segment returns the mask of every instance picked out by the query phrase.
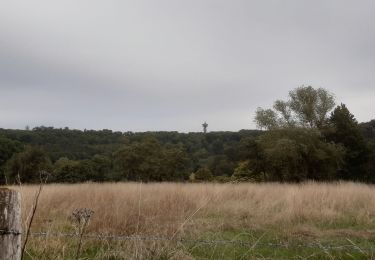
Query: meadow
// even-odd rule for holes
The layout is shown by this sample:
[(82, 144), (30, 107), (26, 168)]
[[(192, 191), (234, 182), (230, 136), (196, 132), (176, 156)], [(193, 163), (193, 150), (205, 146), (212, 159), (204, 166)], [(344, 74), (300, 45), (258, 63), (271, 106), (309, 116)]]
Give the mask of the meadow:
[[(81, 259), (368, 259), (375, 258), (375, 186), (348, 182), (326, 183), (309, 182), (301, 184), (284, 184), (270, 183), (258, 184), (248, 183), (226, 184), (201, 183), (120, 183), (50, 184), (43, 187), (35, 217), (31, 228), (32, 234), (27, 246), (26, 259), (74, 259), (78, 241), (78, 237), (66, 236), (75, 232), (75, 227), (70, 214), (76, 209), (86, 208), (94, 211), (83, 239)], [(24, 185), (12, 188), (20, 190), (22, 197), (22, 211), (24, 222), (28, 217), (38, 185)]]

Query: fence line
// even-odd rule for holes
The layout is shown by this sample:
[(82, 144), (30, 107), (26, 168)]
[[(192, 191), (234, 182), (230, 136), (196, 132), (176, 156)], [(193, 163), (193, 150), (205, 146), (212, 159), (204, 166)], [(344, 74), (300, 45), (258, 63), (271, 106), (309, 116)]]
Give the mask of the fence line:
[[(339, 245), (335, 246), (331, 245), (322, 245), (321, 243), (317, 242), (303, 244), (275, 243), (270, 243), (252, 242), (241, 240), (218, 240), (192, 239), (174, 238), (163, 236), (130, 235), (119, 235), (97, 234), (87, 234), (82, 237), (86, 239), (108, 240), (125, 241), (164, 241), (186, 243), (200, 244), (213, 245), (235, 245), (239, 246), (252, 248), (259, 247), (277, 247), (281, 248), (298, 247), (318, 248), (328, 250), (347, 250), (354, 249), (358, 251), (362, 251), (373, 252), (375, 251), (373, 247), (365, 247), (367, 248), (359, 247), (354, 244)], [(42, 231), (38, 232), (31, 232), (30, 235), (34, 237), (78, 237), (79, 235), (75, 233), (46, 232), (45, 232)]]
[(22, 233), (17, 230), (13, 230), (5, 229), (7, 230), (3, 229), (0, 229), (0, 235), (21, 235)]

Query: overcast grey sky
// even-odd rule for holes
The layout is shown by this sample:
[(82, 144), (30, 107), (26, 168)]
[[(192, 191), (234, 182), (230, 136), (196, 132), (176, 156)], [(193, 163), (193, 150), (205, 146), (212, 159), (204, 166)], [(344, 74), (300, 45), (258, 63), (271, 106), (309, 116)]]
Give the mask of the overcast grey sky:
[(27, 125), (34, 126), (41, 125), (61, 127), (131, 131), (161, 130), (200, 131), (202, 123), (206, 120), (210, 130), (234, 130), (254, 128), (253, 117), (256, 107), (270, 107), (275, 99), (286, 98), (288, 91), (301, 85), (310, 85), (325, 88), (334, 93), (338, 103), (345, 102), (360, 122), (375, 118), (375, 1), (371, 0), (277, 0), (156, 0), (143, 1), (107, 0), (60, 0), (8, 1), (0, 0), (0, 128), (23, 128)]

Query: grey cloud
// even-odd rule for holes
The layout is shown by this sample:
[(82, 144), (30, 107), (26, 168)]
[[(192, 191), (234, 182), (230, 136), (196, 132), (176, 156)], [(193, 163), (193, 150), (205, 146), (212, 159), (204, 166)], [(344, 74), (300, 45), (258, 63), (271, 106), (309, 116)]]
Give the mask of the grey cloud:
[(286, 97), (288, 90), (303, 84), (326, 88), (337, 95), (337, 101), (346, 103), (360, 121), (372, 119), (375, 107), (370, 98), (374, 96), (375, 40), (375, 2), (369, 0), (359, 1), (320, 0), (252, 1), (197, 0), (185, 1), (164, 0), (156, 1), (55, 1), (39, 0), (34, 2), (20, 1), (1, 1), (0, 9), (0, 127), (13, 127), (22, 128), (25, 124), (65, 126), (76, 128), (110, 128), (118, 130), (164, 130), (199, 131), (201, 122), (207, 119), (210, 130), (238, 130), (242, 128), (253, 128), (252, 116), (257, 106), (270, 106), (273, 100)]

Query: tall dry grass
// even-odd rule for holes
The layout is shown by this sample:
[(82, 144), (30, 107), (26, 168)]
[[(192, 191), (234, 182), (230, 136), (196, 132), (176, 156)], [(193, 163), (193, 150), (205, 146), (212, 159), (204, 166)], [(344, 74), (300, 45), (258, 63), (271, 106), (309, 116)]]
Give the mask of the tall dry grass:
[[(262, 236), (263, 232), (274, 233), (278, 241), (282, 241), (307, 236), (315, 240), (324, 239), (330, 236), (341, 235), (343, 239), (357, 237), (366, 241), (370, 238), (375, 238), (375, 186), (355, 183), (310, 183), (300, 184), (278, 184), (274, 183), (262, 184), (241, 183), (237, 184), (212, 184), (152, 183), (148, 184), (134, 183), (122, 183), (52, 184), (44, 186), (32, 227), (32, 232), (42, 231), (51, 232), (66, 232), (70, 233), (74, 231), (70, 216), (75, 209), (88, 208), (95, 212), (86, 232), (93, 234), (131, 235), (167, 237), (194, 239), (213, 235), (230, 233), (236, 235), (244, 232), (255, 236), (251, 241), (258, 241), (258, 235)], [(83, 248), (87, 258), (91, 251), (93, 253), (88, 259), (194, 259), (191, 249), (184, 244), (171, 241), (117, 241), (107, 239), (84, 241)], [(73, 238), (49, 236), (45, 237), (32, 237), (27, 247), (27, 255), (32, 259), (74, 259), (74, 253), (77, 249), (77, 241)], [(23, 220), (26, 220), (39, 186), (29, 185), (13, 188), (21, 191)], [(230, 251), (230, 245), (226, 245), (222, 253)], [(246, 251), (240, 258), (245, 259), (250, 251)]]
[[(34, 231), (48, 228), (58, 230), (67, 229), (69, 216), (75, 208), (89, 208), (95, 211), (92, 221), (89, 227), (89, 232), (119, 234), (136, 234), (174, 236), (191, 235), (217, 229), (239, 228), (294, 227), (299, 225), (310, 226), (321, 224), (328, 225), (336, 223), (346, 223), (350, 225), (371, 226), (375, 224), (375, 187), (366, 184), (344, 183), (327, 184), (319, 183), (291, 184), (197, 184), (163, 183), (144, 184), (134, 183), (113, 183), (99, 184), (90, 183), (86, 184), (53, 184), (45, 186), (40, 198), (40, 206), (37, 212), (33, 226)], [(24, 186), (20, 188), (22, 196), (23, 213), (26, 214), (31, 206), (36, 186)]]

